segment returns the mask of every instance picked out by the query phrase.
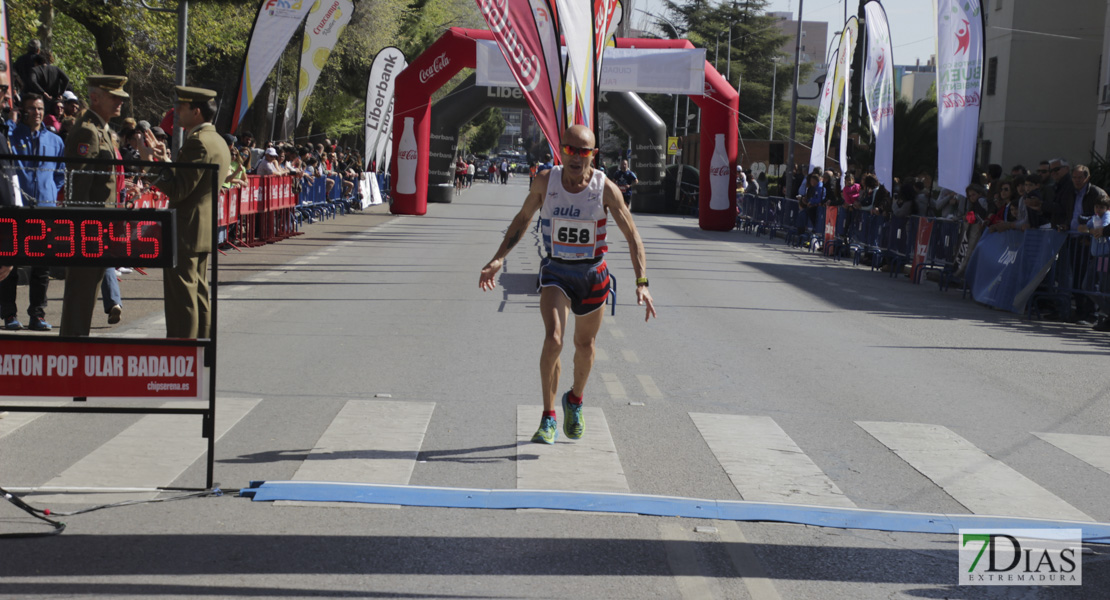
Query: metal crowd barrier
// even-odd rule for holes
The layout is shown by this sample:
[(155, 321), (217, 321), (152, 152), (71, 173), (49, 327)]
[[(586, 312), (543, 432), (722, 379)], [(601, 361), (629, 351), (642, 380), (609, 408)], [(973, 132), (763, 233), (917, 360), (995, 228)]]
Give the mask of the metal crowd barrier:
[[(1071, 233), (1058, 254), (1051, 270), (1030, 300), (1027, 311), (1030, 316), (1041, 317), (1052, 311), (1061, 319), (1069, 320), (1077, 316), (1090, 316), (1101, 309), (1104, 314), (1110, 312), (1110, 241), (1107, 237), (1093, 238), (1088, 234)], [(1076, 306), (1073, 311), (1072, 304), (1073, 300)]]

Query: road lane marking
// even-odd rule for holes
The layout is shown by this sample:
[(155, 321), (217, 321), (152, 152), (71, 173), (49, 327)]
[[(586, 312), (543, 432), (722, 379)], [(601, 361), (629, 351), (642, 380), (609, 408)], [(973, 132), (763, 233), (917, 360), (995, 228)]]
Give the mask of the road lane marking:
[(601, 373), (600, 375), (610, 397), (614, 399), (623, 399), (628, 398), (624, 387), (619, 380), (616, 374), (612, 373)]
[(664, 396), (662, 394), (654, 382), (651, 376), (639, 374), (636, 376), (646, 395), (650, 398), (656, 399), (660, 399)]
[(1051, 433), (1041, 433), (1033, 432), (1035, 436), (1092, 466), (1110, 474), (1110, 436)]
[(743, 534), (738, 523), (734, 521), (716, 521), (719, 536), (737, 572), (753, 600), (782, 600), (764, 566), (752, 550), (752, 546)]
[(628, 349), (623, 349), (622, 353), (624, 360), (630, 363), (639, 363), (640, 361), (636, 353), (632, 350)]
[[(43, 485), (49, 488), (75, 488), (98, 487), (122, 488), (143, 487), (148, 488), (169, 486), (191, 465), (205, 454), (208, 440), (200, 436), (200, 415), (186, 415), (150, 414), (144, 417)], [(215, 424), (217, 441), (258, 404), (261, 399), (218, 398)], [(111, 503), (126, 500), (151, 499), (157, 496), (158, 492), (134, 493), (53, 494), (34, 497), (35, 503)]]
[(1092, 521), (1090, 517), (1015, 470), (987, 454), (965, 439), (943, 426), (926, 424), (889, 422), (857, 422), (858, 425), (918, 471), (934, 482), (953, 498), (973, 513), (1022, 517)]
[(770, 417), (697, 413), (690, 413), (691, 418), (717, 459), (744, 500), (751, 501), (846, 507), (856, 506), (843, 493)]
[(537, 444), (530, 441), (539, 424), (542, 406), (517, 406), (517, 489), (542, 489), (576, 491), (626, 492), (630, 490), (602, 409), (588, 406), (582, 408), (586, 431), (581, 439), (569, 440), (563, 435), (560, 422), (560, 435), (555, 445)]
[(323, 433), (291, 479), (299, 481), (337, 481), (404, 485), (409, 483), (435, 406), (433, 402), (411, 402), (380, 400), (353, 400), (346, 403)]
[(623, 331), (615, 327), (609, 328), (609, 330), (613, 338), (622, 339), (625, 337)]
[(718, 581), (703, 569), (698, 560), (695, 541), (680, 523), (672, 521), (659, 522), (659, 532), (673, 577), (681, 598), (694, 600), (724, 598), (724, 593)]
[(595, 361), (606, 361), (610, 360), (609, 354), (602, 348), (595, 346)]

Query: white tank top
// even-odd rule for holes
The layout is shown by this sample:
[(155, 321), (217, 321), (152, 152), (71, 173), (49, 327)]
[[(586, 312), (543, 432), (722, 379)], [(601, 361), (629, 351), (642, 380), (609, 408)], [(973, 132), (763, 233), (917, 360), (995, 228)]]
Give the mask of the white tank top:
[(564, 260), (591, 260), (603, 257), (607, 250), (606, 233), (607, 214), (603, 202), (605, 174), (595, 169), (587, 187), (579, 193), (570, 193), (563, 187), (561, 179), (562, 166), (554, 166), (551, 171), (546, 192), (540, 212), (541, 226), (545, 249), (550, 256)]

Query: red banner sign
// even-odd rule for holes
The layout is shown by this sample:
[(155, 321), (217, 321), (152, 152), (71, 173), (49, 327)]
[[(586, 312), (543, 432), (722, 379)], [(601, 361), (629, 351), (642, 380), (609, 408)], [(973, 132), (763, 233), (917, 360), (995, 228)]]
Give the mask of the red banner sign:
[(838, 217), (839, 207), (835, 206), (828, 206), (826, 209), (826, 220), (824, 234), (824, 245), (826, 253), (830, 252), (837, 233), (836, 228)]
[[(915, 240), (911, 273), (918, 273), (921, 267), (927, 259), (933, 225), (933, 221), (925, 218), (919, 218)], [(913, 283), (920, 283), (919, 278), (915, 277)]]
[(202, 349), (197, 347), (159, 345), (136, 343), (115, 343), (61, 342), (28, 340), (24, 339), (0, 339), (0, 394), (8, 396), (184, 398), (197, 399), (201, 398)]

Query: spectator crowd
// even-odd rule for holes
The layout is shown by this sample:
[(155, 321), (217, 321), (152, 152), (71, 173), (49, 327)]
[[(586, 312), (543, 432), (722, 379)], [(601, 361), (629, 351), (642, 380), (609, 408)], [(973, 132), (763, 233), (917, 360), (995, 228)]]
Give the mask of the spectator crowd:
[(962, 279), (965, 275), (974, 249), (984, 233), (1014, 230), (1045, 229), (1068, 233), (1069, 238), (1057, 260), (1056, 282), (1061, 288), (1091, 292), (1073, 294), (1072, 305), (1043, 310), (1047, 318), (1064, 318), (1103, 332), (1110, 331), (1110, 281), (1104, 269), (1096, 270), (1094, 265), (1104, 263), (1110, 255), (1110, 247), (1105, 238), (1110, 221), (1110, 196), (1092, 181), (1089, 167), (1081, 164), (1072, 166), (1065, 158), (1043, 159), (1032, 172), (1023, 165), (1015, 165), (1007, 173), (999, 164), (990, 164), (985, 171), (976, 173), (965, 190), (949, 190), (935, 187), (933, 173), (922, 171), (912, 177), (894, 180), (894, 190), (888, 190), (872, 172), (863, 171), (852, 162), (844, 175), (833, 171), (816, 169), (807, 174), (804, 166), (794, 165), (791, 190), (783, 190), (785, 176), (776, 190), (769, 189), (766, 174), (761, 172), (756, 178), (738, 167), (736, 182), (738, 191), (767, 196), (774, 192), (797, 201), (804, 219), (798, 226), (812, 231), (819, 218), (824, 218), (824, 207), (837, 206), (854, 213), (865, 213), (886, 217), (904, 218), (913, 216), (961, 222), (961, 238), (967, 243), (955, 267), (955, 279)]
[[(80, 191), (90, 182), (76, 171), (67, 175), (65, 163), (32, 157), (75, 158), (113, 158), (119, 160), (169, 160), (169, 153), (152, 153), (151, 148), (168, 149), (175, 122), (174, 107), (148, 121), (120, 117), (120, 107), (129, 96), (123, 89), (126, 77), (90, 76), (87, 82), (88, 98), (78, 97), (69, 78), (37, 40), (30, 41), (25, 52), (9, 64), (0, 61), (0, 152), (29, 158), (0, 162), (0, 205), (39, 207), (88, 204), (131, 207), (147, 191), (159, 191), (159, 183), (141, 168), (116, 167), (111, 176), (109, 202), (92, 202)], [(340, 146), (328, 138), (314, 144), (279, 141), (257, 146), (250, 132), (237, 137), (226, 133), (222, 137), (232, 161), (223, 184), (225, 188), (247, 185), (247, 174), (294, 176), (296, 189), (313, 185), (318, 178), (326, 178), (326, 190), (330, 194), (337, 181), (345, 198), (352, 195), (366, 165), (358, 151)], [(17, 300), (19, 279), (10, 265), (0, 266), (0, 316), (5, 330), (49, 331), (54, 327), (44, 319), (50, 277), (69, 279), (66, 268), (32, 267), (25, 269), (28, 292), (27, 323), (21, 322)], [(104, 310), (109, 324), (119, 323), (123, 313), (118, 278), (133, 271), (122, 265), (97, 271)], [(67, 296), (63, 303), (63, 335), (67, 334), (65, 322)]]

